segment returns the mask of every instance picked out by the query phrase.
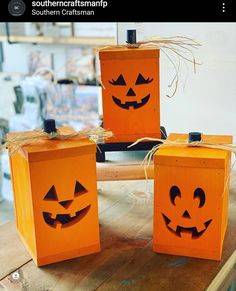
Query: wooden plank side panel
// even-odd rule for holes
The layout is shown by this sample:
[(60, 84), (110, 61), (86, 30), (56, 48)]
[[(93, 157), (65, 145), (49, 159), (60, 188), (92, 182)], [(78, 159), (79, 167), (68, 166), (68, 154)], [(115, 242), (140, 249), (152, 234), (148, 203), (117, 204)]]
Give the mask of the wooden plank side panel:
[(14, 202), (15, 216), (17, 229), (24, 240), (25, 244), (31, 253), (36, 254), (35, 233), (34, 216), (33, 212), (32, 203), (32, 198), (30, 184), (30, 180), (29, 165), (27, 161), (23, 157), (20, 153), (16, 153), (10, 157), (11, 171), (14, 198)]

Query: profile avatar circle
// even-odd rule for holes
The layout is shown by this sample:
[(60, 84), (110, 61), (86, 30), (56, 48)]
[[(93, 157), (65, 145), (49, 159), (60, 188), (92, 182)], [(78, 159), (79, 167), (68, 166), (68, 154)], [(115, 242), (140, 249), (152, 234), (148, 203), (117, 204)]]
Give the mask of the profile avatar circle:
[(11, 0), (8, 5), (8, 9), (9, 13), (13, 16), (20, 16), (24, 14), (26, 7), (25, 8), (25, 3), (21, 0)]

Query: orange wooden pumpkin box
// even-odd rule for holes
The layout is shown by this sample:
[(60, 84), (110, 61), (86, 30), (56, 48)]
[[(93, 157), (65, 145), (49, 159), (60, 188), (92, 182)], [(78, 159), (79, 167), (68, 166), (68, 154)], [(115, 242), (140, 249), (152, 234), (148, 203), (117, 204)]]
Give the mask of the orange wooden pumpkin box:
[[(12, 182), (13, 186), (16, 223), (18, 231), (37, 266), (39, 266), (96, 252), (100, 250), (98, 212), (96, 182), (96, 168), (95, 159), (96, 145), (88, 139), (78, 140), (53, 140), (43, 139), (27, 146), (26, 144), (18, 153), (13, 154), (10, 158)], [(10, 136), (15, 135), (12, 132)]]
[[(231, 158), (231, 153), (225, 150), (201, 147), (184, 147), (166, 146), (161, 148), (155, 153), (154, 161), (154, 242), (153, 247), (156, 252), (178, 255), (220, 260), (221, 256), (225, 232), (227, 227), (228, 211), (228, 201), (229, 181)], [(206, 142), (217, 143), (232, 143), (232, 136), (203, 135), (202, 140)], [(171, 140), (185, 141), (189, 138), (184, 134), (172, 134), (167, 138)]]
[(101, 68), (101, 79), (103, 86), (102, 92), (103, 106), (103, 126), (114, 133), (114, 137), (108, 140), (110, 142), (131, 142), (145, 136), (155, 137), (160, 138), (160, 102), (159, 97), (160, 93), (159, 78), (159, 49), (153, 48), (110, 48), (99, 51), (99, 55)]

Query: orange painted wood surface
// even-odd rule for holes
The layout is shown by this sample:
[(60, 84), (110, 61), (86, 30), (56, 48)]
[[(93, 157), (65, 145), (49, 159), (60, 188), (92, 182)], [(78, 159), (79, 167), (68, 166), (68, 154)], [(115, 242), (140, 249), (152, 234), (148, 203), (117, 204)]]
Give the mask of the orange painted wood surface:
[[(230, 152), (224, 150), (218, 149), (195, 147), (182, 147), (168, 146), (160, 148), (155, 154), (154, 165), (155, 196), (154, 201), (154, 242), (153, 247), (156, 252), (220, 260), (221, 259), (224, 237), (227, 225), (228, 209), (228, 196), (230, 176)], [(214, 136), (208, 135), (203, 137), (203, 141), (214, 143), (232, 143), (232, 136)], [(171, 134), (169, 140), (187, 140), (187, 135)]]
[[(19, 151), (25, 158), (31, 162), (41, 161), (45, 159), (46, 160), (51, 160), (60, 158), (64, 157), (64, 158), (73, 156), (78, 155), (93, 153), (96, 151), (96, 147), (95, 143), (86, 138), (80, 139), (70, 139), (62, 140), (42, 138), (32, 141), (28, 144), (24, 145)], [(30, 136), (37, 135), (37, 132), (33, 131), (29, 132), (15, 132), (17, 133), (12, 132), (7, 135), (9, 139), (13, 139), (22, 135), (22, 134)], [(60, 134), (70, 134), (76, 132), (71, 128), (67, 127), (59, 128)]]
[(15, 205), (16, 223), (19, 233), (24, 243), (37, 265), (43, 265), (100, 251), (96, 178), (96, 161), (95, 157), (96, 145), (87, 139), (62, 141), (60, 140), (49, 140), (45, 139), (40, 141), (35, 141), (34, 144), (23, 146), (22, 150), (10, 156), (11, 170)]
[(159, 73), (159, 50), (154, 48), (141, 48), (129, 49), (125, 48), (119, 49), (106, 50), (106, 49), (100, 51), (99, 54), (101, 65), (101, 78), (103, 86), (102, 92), (103, 106), (103, 127), (110, 130), (114, 133), (114, 137), (108, 140), (108, 142), (124, 142), (135, 141), (139, 138), (147, 136), (154, 137), (160, 137), (160, 96)]

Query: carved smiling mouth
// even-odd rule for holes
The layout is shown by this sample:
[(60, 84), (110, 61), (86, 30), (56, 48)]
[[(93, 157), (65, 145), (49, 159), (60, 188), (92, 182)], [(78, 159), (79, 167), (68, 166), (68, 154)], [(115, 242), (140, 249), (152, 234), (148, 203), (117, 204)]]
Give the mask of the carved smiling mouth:
[(199, 238), (206, 230), (210, 224), (212, 220), (212, 219), (209, 220), (204, 223), (205, 227), (205, 229), (198, 231), (196, 227), (183, 227), (178, 225), (176, 228), (176, 230), (173, 230), (169, 225), (169, 224), (171, 221), (167, 216), (162, 213), (163, 218), (165, 222), (166, 227), (172, 232), (178, 236), (181, 237), (181, 232), (187, 233), (191, 233), (192, 234), (192, 238)]
[(120, 99), (119, 99), (114, 96), (112, 96), (114, 103), (118, 106), (124, 109), (128, 109), (127, 110), (131, 107), (134, 107), (132, 108), (137, 109), (143, 106), (149, 101), (150, 95), (149, 93), (148, 95), (140, 100), (142, 101), (138, 103), (137, 101), (128, 101), (123, 104), (122, 104)]
[(47, 212), (43, 212), (44, 221), (50, 226), (56, 228), (57, 224), (61, 224), (62, 229), (63, 228), (73, 225), (79, 221), (86, 215), (89, 210), (91, 205), (88, 206), (76, 212), (74, 216), (72, 216), (69, 214), (58, 214), (57, 213), (56, 218), (52, 218), (52, 213)]

